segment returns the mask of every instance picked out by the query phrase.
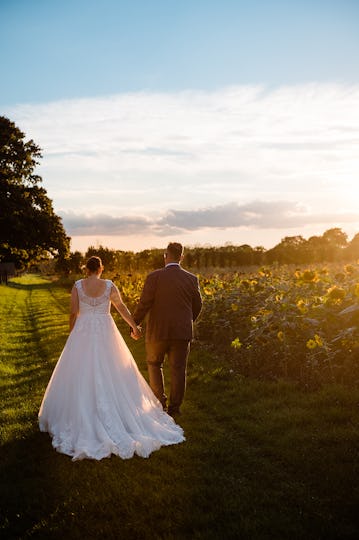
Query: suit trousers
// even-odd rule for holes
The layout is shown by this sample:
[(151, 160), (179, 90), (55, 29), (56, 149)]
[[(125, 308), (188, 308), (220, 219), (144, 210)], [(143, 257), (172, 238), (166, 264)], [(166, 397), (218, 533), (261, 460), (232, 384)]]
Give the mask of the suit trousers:
[(146, 357), (148, 369), (150, 386), (152, 390), (165, 409), (167, 408), (167, 397), (165, 390), (163, 371), (163, 365), (166, 354), (168, 359), (170, 370), (170, 391), (168, 413), (178, 413), (184, 397), (186, 384), (186, 371), (187, 361), (190, 349), (190, 341), (186, 340), (161, 340), (163, 341), (146, 342)]

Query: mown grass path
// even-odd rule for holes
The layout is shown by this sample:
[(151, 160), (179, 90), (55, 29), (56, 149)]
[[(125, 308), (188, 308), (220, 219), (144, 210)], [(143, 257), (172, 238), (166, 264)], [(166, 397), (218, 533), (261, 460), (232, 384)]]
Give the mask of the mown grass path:
[[(38, 431), (37, 414), (45, 388), (67, 336), (67, 314), (69, 291), (39, 277), (29, 276), (13, 281), (9, 287), (0, 286), (0, 389), (1, 393), (0, 500), (0, 538), (100, 539), (204, 539), (314, 539), (353, 539), (359, 537), (359, 392), (337, 386), (325, 387), (315, 392), (308, 392), (286, 383), (269, 383), (242, 379), (201, 350), (193, 350), (189, 364), (188, 387), (181, 422), (188, 440), (180, 445), (160, 449), (147, 460), (136, 457), (127, 461), (114, 457), (97, 462), (87, 460), (75, 463), (52, 449), (49, 436)], [(146, 377), (143, 342), (130, 342), (129, 346)]]

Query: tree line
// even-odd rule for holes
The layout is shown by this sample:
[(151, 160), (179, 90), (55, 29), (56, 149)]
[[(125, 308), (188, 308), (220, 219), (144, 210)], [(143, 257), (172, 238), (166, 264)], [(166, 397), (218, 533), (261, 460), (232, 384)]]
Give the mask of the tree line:
[[(359, 232), (349, 241), (346, 233), (339, 228), (331, 228), (319, 236), (313, 236), (306, 240), (301, 236), (284, 237), (279, 244), (268, 250), (262, 247), (252, 247), (248, 245), (236, 245), (228, 244), (218, 247), (205, 246), (185, 247), (184, 267), (194, 270), (207, 268), (235, 268), (243, 266), (251, 266), (277, 264), (307, 264), (337, 262), (353, 262), (359, 260)], [(64, 263), (63, 270), (68, 273), (79, 273), (87, 258), (94, 255), (101, 257), (106, 270), (113, 272), (126, 273), (141, 271), (150, 271), (163, 265), (163, 249), (148, 249), (137, 252), (110, 249), (103, 246), (90, 246), (84, 255), (78, 251), (72, 253)]]

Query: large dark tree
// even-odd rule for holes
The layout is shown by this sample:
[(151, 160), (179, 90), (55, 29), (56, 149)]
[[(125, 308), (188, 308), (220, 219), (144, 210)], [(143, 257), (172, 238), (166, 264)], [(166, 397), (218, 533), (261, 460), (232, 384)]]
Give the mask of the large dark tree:
[(61, 260), (68, 256), (70, 238), (67, 237), (60, 218), (55, 213), (52, 206), (52, 201), (48, 197), (45, 189), (41, 185), (42, 178), (33, 172), (41, 157), (40, 148), (31, 140), (26, 142), (24, 133), (12, 122), (8, 118), (0, 116), (0, 261), (13, 261), (19, 267), (25, 267), (46, 257), (53, 256)]

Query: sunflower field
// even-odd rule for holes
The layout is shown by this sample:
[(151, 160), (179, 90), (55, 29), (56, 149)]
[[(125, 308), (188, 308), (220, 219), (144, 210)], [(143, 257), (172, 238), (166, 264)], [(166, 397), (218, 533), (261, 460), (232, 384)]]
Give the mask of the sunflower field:
[[(359, 264), (344, 265), (330, 264), (316, 267), (268, 266), (245, 271), (217, 272), (198, 274), (204, 303), (200, 319), (196, 322), (194, 347), (205, 349), (215, 356), (223, 360), (223, 369), (247, 376), (272, 380), (283, 379), (291, 380), (312, 386), (327, 382), (343, 382), (356, 385), (359, 381)], [(132, 307), (137, 303), (144, 283), (145, 274), (114, 276), (127, 304)]]

